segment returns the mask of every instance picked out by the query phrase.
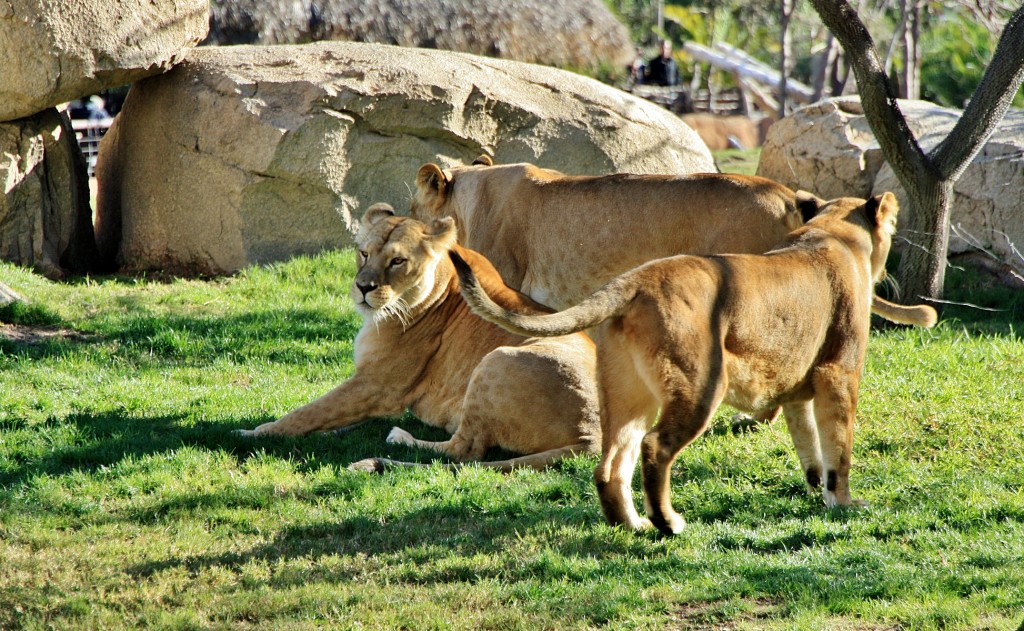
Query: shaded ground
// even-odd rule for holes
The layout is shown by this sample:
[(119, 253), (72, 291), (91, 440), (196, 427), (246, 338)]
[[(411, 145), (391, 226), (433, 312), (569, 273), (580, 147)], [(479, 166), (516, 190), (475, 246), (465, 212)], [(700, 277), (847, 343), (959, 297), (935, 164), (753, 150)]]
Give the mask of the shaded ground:
[(70, 329), (51, 326), (36, 326), (0, 323), (0, 338), (17, 343), (30, 344), (54, 338), (77, 339), (83, 339), (82, 334)]

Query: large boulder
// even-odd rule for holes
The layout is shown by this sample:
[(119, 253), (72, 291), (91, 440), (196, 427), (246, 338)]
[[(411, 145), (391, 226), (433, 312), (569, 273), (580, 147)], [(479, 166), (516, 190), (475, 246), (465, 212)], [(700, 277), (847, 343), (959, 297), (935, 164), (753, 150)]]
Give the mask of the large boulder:
[(130, 83), (166, 70), (207, 34), (209, 13), (207, 0), (81, 0), (77, 1), (7, 0), (0, 3), (0, 101), (0, 122), (21, 118), (82, 96)]
[[(757, 174), (780, 182), (792, 188), (810, 191), (824, 198), (833, 198), (845, 196), (866, 197), (870, 195), (876, 175), (884, 162), (884, 157), (865, 117), (858, 97), (840, 97), (822, 101), (796, 110), (770, 127), (759, 160)], [(945, 109), (923, 101), (899, 101), (900, 106), (912, 131), (917, 135), (950, 128), (960, 116), (958, 111)]]
[(87, 272), (96, 262), (96, 250), (93, 233), (86, 166), (67, 117), (52, 108), (33, 116), (0, 124), (0, 180), (4, 185), (0, 201), (0, 259), (33, 267), (48, 277), (59, 278), (67, 272)]
[(603, 64), (615, 69), (623, 68), (632, 60), (633, 50), (628, 31), (616, 18), (602, 0), (566, 0), (556, 3), (545, 0), (504, 0), (498, 3), (462, 0), (212, 0), (209, 42), (220, 44), (293, 44), (324, 40), (341, 40), (449, 50), (563, 67), (596, 69)]
[[(775, 179), (793, 188), (808, 190), (827, 198), (846, 196), (866, 197), (888, 191), (894, 192), (901, 203), (900, 225), (905, 225), (911, 211), (904, 189), (885, 160), (864, 115), (859, 98), (844, 97), (821, 102), (800, 109), (771, 127), (758, 166), (757, 174)], [(1024, 147), (1024, 112), (1010, 109), (987, 143), (955, 184), (955, 200), (951, 215), (950, 253), (956, 254), (974, 250), (985, 250), (995, 255), (1001, 262), (1018, 270), (1024, 270)], [(922, 149), (928, 153), (946, 138), (963, 112), (926, 102), (900, 100), (899, 106)]]
[(530, 161), (572, 173), (602, 173), (618, 171), (683, 173), (715, 170), (712, 156), (693, 131), (665, 110), (590, 79), (557, 69), (455, 53), (367, 44), (324, 42), (299, 46), (199, 48), (171, 72), (134, 85), (116, 122), (101, 143), (97, 172), (99, 183), (97, 230), (102, 253), (129, 270), (160, 268), (183, 274), (224, 274), (248, 265), (350, 245), (354, 216), (375, 201), (387, 201), (399, 209), (408, 208), (416, 171), (424, 162), (467, 163), (483, 152), (502, 162)]

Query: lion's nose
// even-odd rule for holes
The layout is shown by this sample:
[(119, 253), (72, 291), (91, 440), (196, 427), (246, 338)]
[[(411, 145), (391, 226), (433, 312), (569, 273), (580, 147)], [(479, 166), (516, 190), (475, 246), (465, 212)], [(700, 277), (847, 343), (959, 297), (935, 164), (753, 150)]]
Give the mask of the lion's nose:
[(356, 286), (362, 294), (364, 298), (370, 292), (376, 289), (379, 286), (373, 282), (363, 283), (365, 282), (356, 282)]

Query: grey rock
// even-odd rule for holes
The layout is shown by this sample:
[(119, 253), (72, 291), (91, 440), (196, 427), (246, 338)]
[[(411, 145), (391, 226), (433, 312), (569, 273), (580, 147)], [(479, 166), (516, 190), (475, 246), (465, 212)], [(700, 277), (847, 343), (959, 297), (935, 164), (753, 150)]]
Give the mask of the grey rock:
[(102, 256), (129, 270), (158, 269), (184, 274), (225, 274), (243, 267), (353, 244), (350, 230), (362, 209), (379, 200), (407, 210), (417, 169), (425, 162), (468, 163), (483, 152), (500, 162), (526, 161), (572, 173), (684, 173), (715, 170), (711, 155), (695, 133), (668, 111), (590, 79), (552, 68), (456, 53), (344, 42), (324, 42), (299, 46), (202, 47), (171, 72), (134, 85), (118, 118), (101, 143), (97, 171), (99, 189), (97, 231)]
[(86, 166), (67, 117), (52, 108), (36, 115), (0, 124), (0, 181), (5, 183), (3, 195), (0, 195), (0, 259), (32, 267), (48, 277), (59, 278), (70, 272), (88, 271), (98, 261), (93, 232)]
[(117, 2), (101, 0), (0, 0), (0, 91), (0, 121), (14, 120), (80, 97), (127, 84), (166, 70), (182, 57), (206, 35), (208, 28), (208, 6), (206, 0), (121, 0)]
[[(820, 102), (800, 109), (771, 127), (758, 165), (757, 174), (777, 180), (792, 188), (808, 190), (826, 198), (845, 196), (867, 197), (891, 190), (901, 202), (900, 227), (905, 226), (911, 212), (904, 189), (885, 160), (864, 115), (859, 98), (843, 97)], [(955, 199), (951, 214), (950, 254), (984, 250), (998, 261), (1019, 271), (1024, 267), (1024, 112), (1010, 109), (990, 139), (955, 184)], [(922, 101), (899, 101), (899, 106), (922, 149), (928, 153), (945, 139), (963, 112)]]

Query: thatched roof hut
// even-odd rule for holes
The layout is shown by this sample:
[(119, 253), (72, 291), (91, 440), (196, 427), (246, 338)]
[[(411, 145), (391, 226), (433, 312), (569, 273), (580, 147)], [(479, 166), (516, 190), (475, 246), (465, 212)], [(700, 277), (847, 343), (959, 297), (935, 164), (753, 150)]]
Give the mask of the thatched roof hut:
[(594, 69), (603, 65), (617, 69), (630, 62), (632, 50), (627, 30), (600, 0), (504, 0), (500, 2), (475, 2), (471, 0), (212, 0), (208, 44), (283, 44), (327, 40), (342, 40), (450, 50), (574, 69)]

